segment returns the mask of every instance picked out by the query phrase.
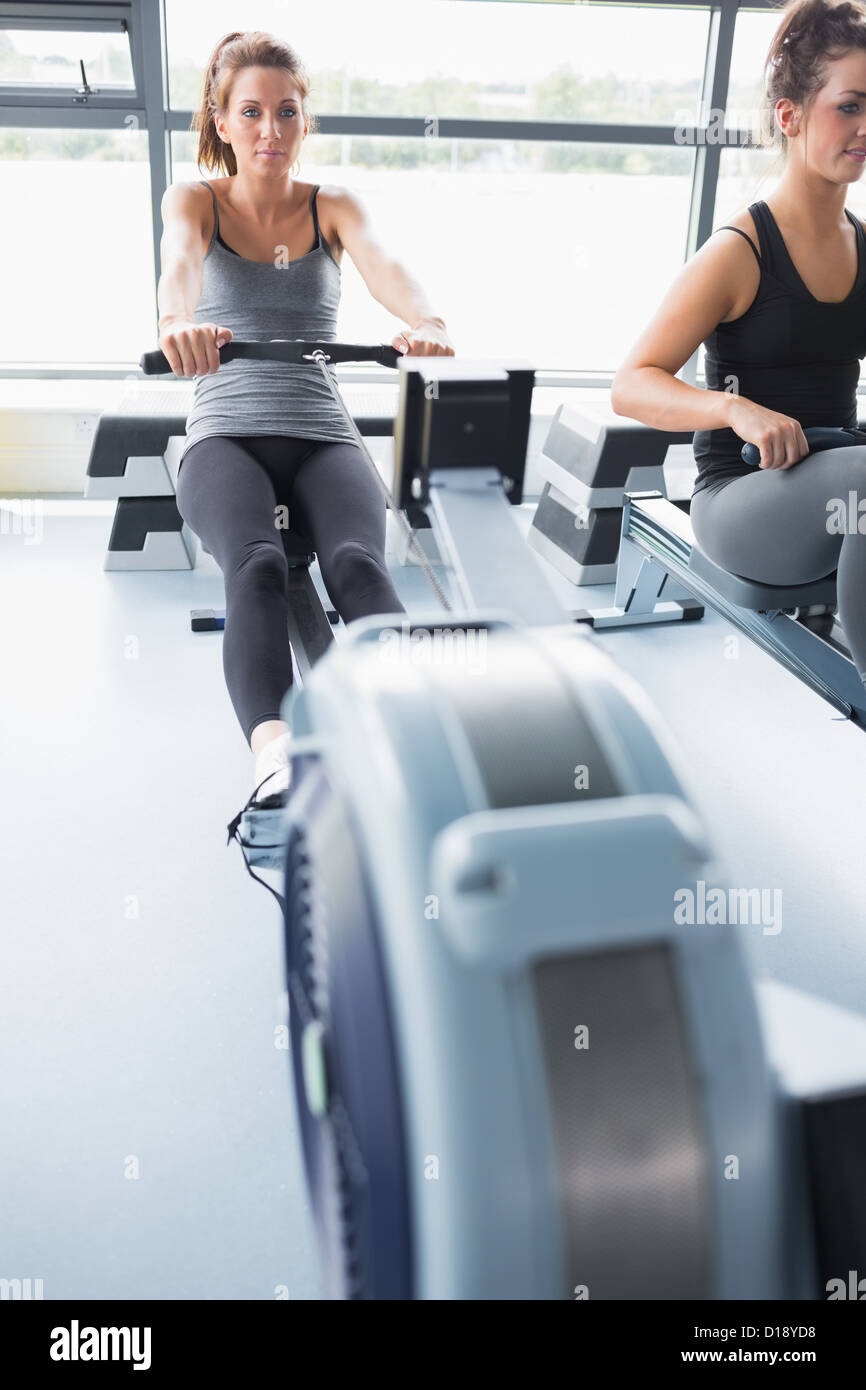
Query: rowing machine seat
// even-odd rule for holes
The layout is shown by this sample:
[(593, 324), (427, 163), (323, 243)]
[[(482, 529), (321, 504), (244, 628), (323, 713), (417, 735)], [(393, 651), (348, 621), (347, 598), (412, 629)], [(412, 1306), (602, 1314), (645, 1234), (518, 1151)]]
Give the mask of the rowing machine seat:
[(727, 600), (742, 607), (758, 611), (782, 610), (815, 605), (836, 605), (836, 572), (805, 584), (783, 586), (763, 584), (729, 572), (715, 563), (693, 541), (688, 568), (710, 584)]
[(312, 540), (298, 531), (290, 529), (282, 529), (281, 534), (286, 555), (290, 567), (309, 566), (315, 557), (315, 550)]

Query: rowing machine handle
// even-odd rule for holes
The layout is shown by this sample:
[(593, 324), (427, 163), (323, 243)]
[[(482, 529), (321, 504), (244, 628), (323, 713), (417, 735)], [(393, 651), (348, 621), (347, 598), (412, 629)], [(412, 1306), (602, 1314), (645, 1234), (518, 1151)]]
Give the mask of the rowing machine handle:
[[(257, 360), (292, 361), (303, 361), (301, 354), (320, 350), (329, 356), (332, 362), (349, 362), (372, 361), (388, 367), (396, 367), (402, 354), (389, 344), (367, 345), (350, 345), (328, 342), (273, 340), (275, 351), (269, 352), (270, 343), (266, 341), (253, 341), (233, 340), (218, 349), (221, 363), (241, 358), (253, 358)], [(159, 349), (142, 354), (140, 361), (141, 371), (147, 375), (168, 373), (172, 370), (164, 353)]]
[[(143, 353), (139, 362), (141, 371), (147, 375), (168, 373), (172, 371), (166, 355), (159, 349)], [(229, 342), (218, 349), (221, 364), (232, 359), (236, 354), (230, 350), (235, 345)]]
[[(812, 453), (830, 449), (849, 446), (858, 442), (856, 436), (849, 431), (836, 427), (825, 427), (809, 427), (804, 430), (804, 435)], [(746, 443), (741, 450), (741, 457), (746, 464), (757, 468), (760, 464), (760, 449), (752, 443)]]
[[(159, 349), (142, 354), (139, 364), (143, 374), (159, 374), (169, 372), (171, 369), (164, 353)], [(224, 360), (221, 354), (221, 362)]]

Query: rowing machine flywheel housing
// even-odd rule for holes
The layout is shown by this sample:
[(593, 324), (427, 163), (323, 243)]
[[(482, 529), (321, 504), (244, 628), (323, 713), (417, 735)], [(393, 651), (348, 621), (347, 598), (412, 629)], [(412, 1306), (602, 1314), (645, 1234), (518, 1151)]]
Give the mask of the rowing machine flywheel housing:
[[(304, 1161), (329, 1296), (340, 1298), (739, 1298), (775, 1296), (779, 1245), (771, 1090), (752, 991), (736, 936), (723, 927), (680, 925), (675, 895), (705, 873), (710, 856), (670, 742), (644, 695), (582, 626), (522, 627), (502, 613), (420, 617), (357, 620), (283, 707), (299, 746), (286, 816), (285, 923), (293, 1074)], [(720, 1154), (748, 1154), (750, 1179), (732, 1196)]]

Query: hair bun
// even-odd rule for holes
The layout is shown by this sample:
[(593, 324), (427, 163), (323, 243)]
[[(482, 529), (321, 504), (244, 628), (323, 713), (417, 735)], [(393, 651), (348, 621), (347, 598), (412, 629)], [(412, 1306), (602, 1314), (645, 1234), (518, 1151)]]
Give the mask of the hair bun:
[(866, 51), (866, 4), (861, 0), (792, 0), (782, 12), (781, 21), (771, 42), (765, 65), (765, 78), (762, 114), (775, 137), (777, 133), (773, 112), (778, 101), (786, 98), (801, 107), (807, 106), (825, 83), (827, 62), (850, 50)]

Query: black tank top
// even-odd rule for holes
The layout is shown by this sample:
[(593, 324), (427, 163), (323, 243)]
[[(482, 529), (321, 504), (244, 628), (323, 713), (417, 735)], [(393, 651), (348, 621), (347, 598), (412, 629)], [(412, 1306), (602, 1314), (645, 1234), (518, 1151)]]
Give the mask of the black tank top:
[[(855, 228), (857, 243), (857, 273), (854, 286), (844, 302), (819, 302), (806, 287), (793, 264), (773, 215), (764, 201), (749, 206), (760, 240), (760, 253), (747, 233), (731, 227), (750, 243), (761, 268), (757, 295), (745, 313), (735, 320), (719, 324), (706, 340), (705, 376), (708, 390), (731, 390), (766, 407), (797, 419), (804, 428), (821, 425), (857, 429), (858, 418), (856, 392), (860, 371), (859, 361), (866, 355), (866, 234), (860, 221), (845, 209)], [(696, 431), (692, 444), (699, 471), (694, 490), (755, 471), (739, 457), (743, 442), (730, 428)], [(858, 438), (866, 439), (866, 432), (858, 432)]]

